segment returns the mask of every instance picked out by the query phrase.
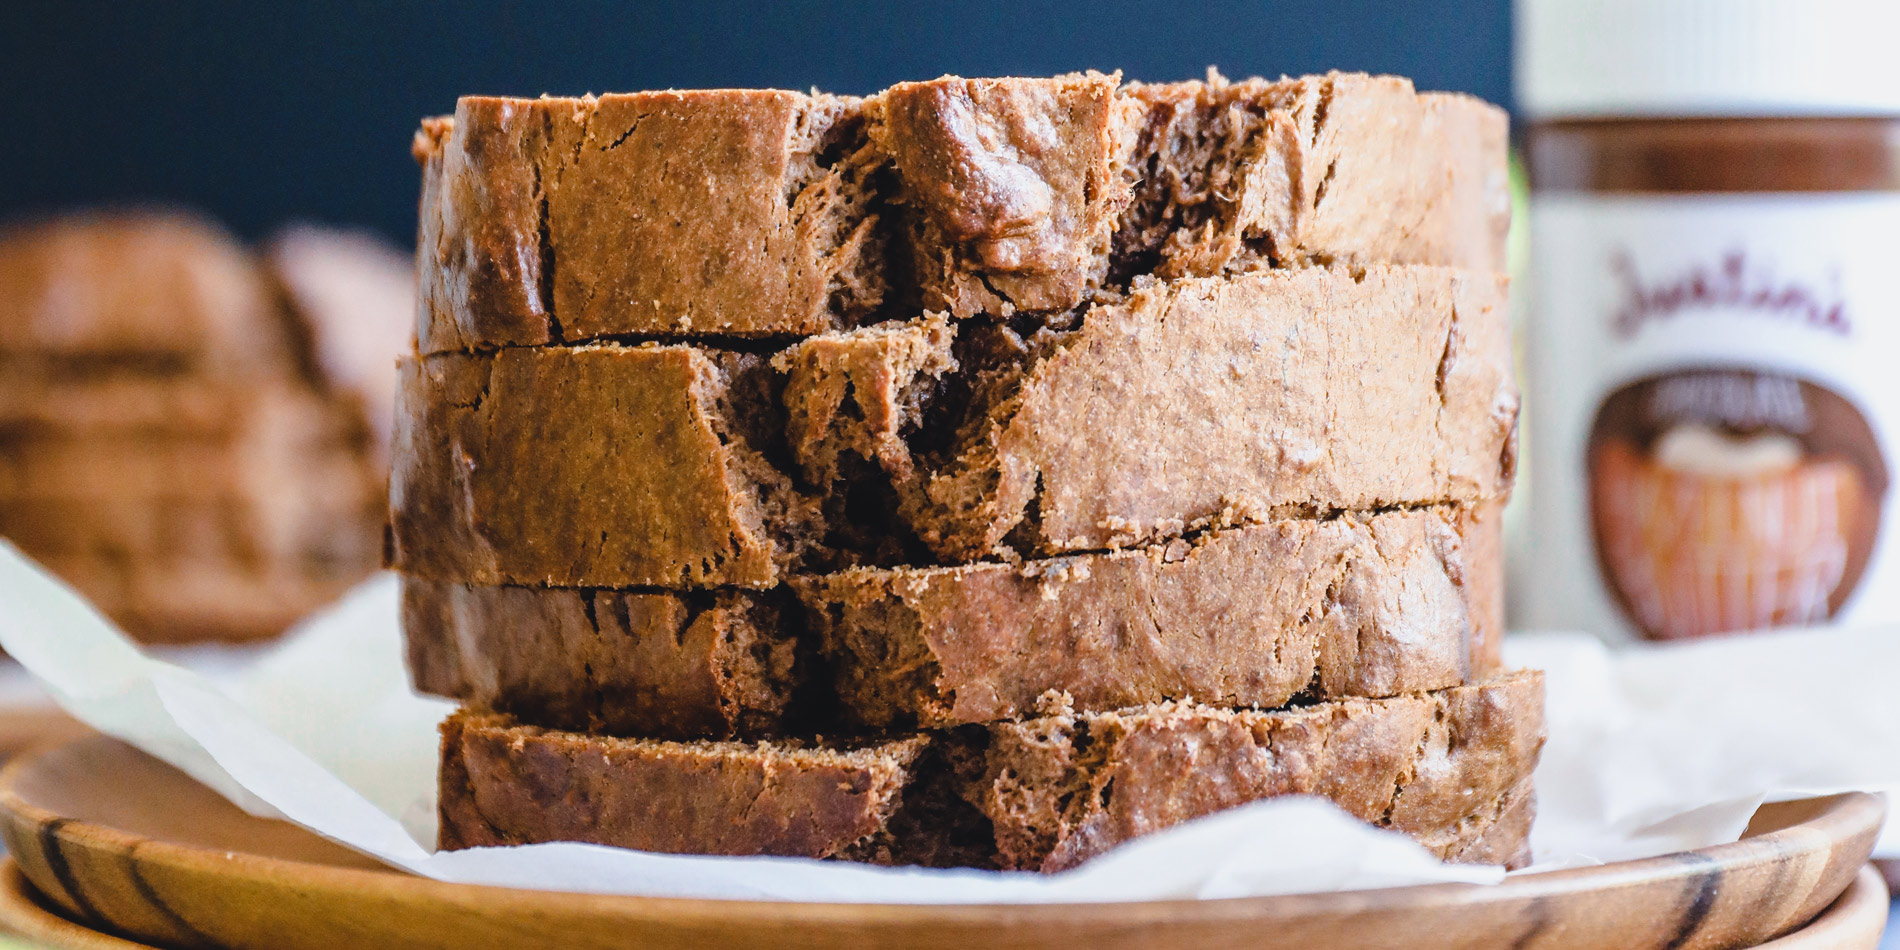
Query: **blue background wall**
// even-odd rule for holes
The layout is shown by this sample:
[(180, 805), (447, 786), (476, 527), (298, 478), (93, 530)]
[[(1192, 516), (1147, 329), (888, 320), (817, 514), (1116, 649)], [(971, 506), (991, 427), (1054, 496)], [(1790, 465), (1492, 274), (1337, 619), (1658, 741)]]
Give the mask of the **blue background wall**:
[(1409, 74), (1425, 88), (1464, 90), (1508, 105), (1509, 0), (1238, 0), (1198, 3), (909, 2), (458, 3), (144, 2), (137, 0), (6, 0), (0, 3), (0, 84), (6, 111), (0, 141), (0, 218), (80, 204), (156, 201), (198, 205), (253, 237), (293, 218), (372, 227), (402, 241), (411, 238), (416, 182), (407, 144), (419, 116), (450, 111), (458, 93), (569, 94), (668, 87), (771, 86), (863, 93), (898, 80), (941, 75), (1047, 74), (1085, 68), (1120, 69), (1132, 79), (1163, 80), (1198, 76), (1212, 63), (1230, 75), (1298, 73), (1338, 68)]

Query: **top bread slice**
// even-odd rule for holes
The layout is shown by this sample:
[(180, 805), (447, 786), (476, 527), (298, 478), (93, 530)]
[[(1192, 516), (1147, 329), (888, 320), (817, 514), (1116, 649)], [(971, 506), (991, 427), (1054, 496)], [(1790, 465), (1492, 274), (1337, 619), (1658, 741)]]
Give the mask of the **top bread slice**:
[(1117, 76), (1089, 73), (1039, 79), (944, 79), (901, 84), (868, 99), (762, 90), (673, 91), (546, 99), (463, 98), (453, 118), (428, 120), (415, 141), (423, 172), (418, 346), (423, 353), (653, 335), (778, 337), (814, 334), (929, 309), (960, 316), (1065, 311), (1143, 276), (1192, 277), (1295, 264), (1419, 263), (1501, 272), (1509, 212), (1503, 111), (1465, 96), (1416, 92), (1405, 79), (1342, 73), (1296, 79), (1123, 85)]

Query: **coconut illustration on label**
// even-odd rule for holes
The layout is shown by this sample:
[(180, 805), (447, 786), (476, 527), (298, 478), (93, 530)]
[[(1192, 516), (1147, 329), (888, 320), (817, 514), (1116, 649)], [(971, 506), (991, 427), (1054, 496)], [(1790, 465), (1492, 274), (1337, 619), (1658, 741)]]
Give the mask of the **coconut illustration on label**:
[(1586, 457), (1592, 530), (1604, 582), (1629, 621), (1649, 639), (1674, 639), (1822, 621), (1837, 613), (1856, 588), (1873, 548), (1888, 478), (1878, 441), (1862, 413), (1846, 400), (1821, 385), (1786, 375), (1742, 369), (1695, 368), (1651, 376), (1621, 387), (1602, 402), (1591, 429)]

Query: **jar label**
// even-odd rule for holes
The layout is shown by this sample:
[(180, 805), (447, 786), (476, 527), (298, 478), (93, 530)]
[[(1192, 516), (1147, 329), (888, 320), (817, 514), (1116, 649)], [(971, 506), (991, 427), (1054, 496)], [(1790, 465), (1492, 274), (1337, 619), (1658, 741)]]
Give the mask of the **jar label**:
[(1867, 623), (1900, 620), (1900, 558), (1887, 535), (1890, 441), (1900, 429), (1900, 196), (1881, 194), (1667, 195), (1542, 195), (1532, 201), (1532, 314), (1527, 341), (1527, 519), (1513, 584), (1513, 608), (1520, 627), (1581, 629), (1665, 639), (1828, 621)]

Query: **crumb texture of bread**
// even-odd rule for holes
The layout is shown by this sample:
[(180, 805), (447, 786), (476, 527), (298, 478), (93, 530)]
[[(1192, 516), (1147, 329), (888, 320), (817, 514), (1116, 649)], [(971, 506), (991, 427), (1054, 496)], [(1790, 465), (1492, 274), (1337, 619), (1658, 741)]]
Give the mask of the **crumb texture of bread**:
[(827, 486), (847, 477), (850, 456), (873, 462), (899, 482), (915, 477), (915, 465), (906, 437), (922, 424), (923, 397), (927, 388), (958, 368), (952, 349), (955, 331), (940, 314), (913, 321), (821, 335), (805, 340), (775, 355), (772, 365), (786, 376), (784, 395), (787, 413), (787, 445), (809, 483)]
[(891, 158), (908, 209), (916, 274), (925, 306), (962, 316), (1011, 310), (1050, 311), (1070, 309), (1104, 277), (1115, 218), (1131, 195), (1123, 172), (1133, 140), (1132, 104), (1118, 95), (1119, 77), (1091, 72), (1047, 79), (965, 79), (957, 77), (897, 84), (875, 98), (871, 111), (872, 141)]
[(1504, 278), (1436, 268), (1379, 266), (1359, 272), (1322, 268), (1254, 272), (1229, 279), (1195, 278), (1150, 286), (1084, 312), (1078, 328), (1038, 332), (1014, 374), (995, 370), (979, 382), (1000, 392), (967, 400), (967, 408), (984, 414), (957, 424), (946, 448), (899, 487), (905, 519), (944, 563), (994, 556), (1000, 546), (1025, 557), (1133, 545), (1291, 504), (1335, 511), (1477, 500), (1507, 495), (1513, 474), (1518, 399), (1511, 366)]
[(1375, 263), (1428, 264), (1503, 271), (1510, 212), (1506, 171), (1507, 119), (1502, 111), (1467, 96), (1417, 92), (1400, 77), (1334, 73), (1293, 79), (1134, 84), (1127, 93), (1140, 104), (1144, 122), (1135, 154), (1135, 195), (1116, 241), (1118, 275), (1199, 276), (1313, 263), (1359, 266)]

